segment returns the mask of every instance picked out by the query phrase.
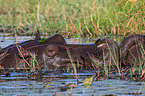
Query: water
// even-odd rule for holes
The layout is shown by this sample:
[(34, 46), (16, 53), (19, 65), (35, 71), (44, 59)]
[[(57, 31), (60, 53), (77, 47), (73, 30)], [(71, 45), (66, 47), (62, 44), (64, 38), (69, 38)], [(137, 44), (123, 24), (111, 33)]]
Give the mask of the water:
[[(77, 79), (76, 79), (74, 74), (72, 73), (65, 73), (67, 72), (62, 73), (58, 72), (58, 74), (51, 72), (53, 73), (49, 73), (49, 72), (44, 74), (39, 77), (39, 76), (32, 75), (29, 73), (10, 72), (10, 76), (8, 77), (7, 77), (4, 75), (0, 75), (0, 80), (4, 80), (0, 82), (0, 95), (13, 96), (23, 95), (30, 96), (60, 96), (69, 96), (67, 95), (74, 96), (93, 96), (108, 95), (110, 94), (120, 96), (118, 95), (123, 95), (134, 96), (135, 94), (144, 96), (145, 94), (145, 83), (143, 82), (136, 82), (129, 80), (125, 81), (125, 80), (112, 79), (104, 80), (97, 81), (94, 77), (93, 83), (89, 86), (84, 86), (82, 80), (91, 76), (95, 74), (95, 71), (83, 71), (82, 73), (78, 73), (77, 75), (79, 79), (80, 83), (78, 85), (77, 83)], [(66, 86), (68, 85), (70, 84), (74, 85), (70, 87)]]
[[(77, 73), (78, 79), (80, 83), (79, 84), (74, 73), (65, 71), (63, 72), (51, 70), (44, 71), (46, 70), (41, 70), (41, 72), (37, 71), (35, 74), (30, 72), (31, 71), (13, 70), (9, 70), (8, 74), (7, 76), (7, 72), (0, 71), (0, 95), (3, 96), (51, 96), (99, 96), (106, 95), (115, 96), (113, 95), (122, 96), (126, 95), (128, 96), (132, 96), (136, 95), (143, 96), (145, 95), (145, 82), (136, 82), (132, 80), (128, 80), (114, 79), (100, 80), (98, 81), (95, 77), (93, 80), (92, 84), (89, 86), (84, 86), (83, 82), (81, 81), (87, 78), (93, 76), (95, 76), (96, 72), (95, 70), (84, 70)], [(0, 37), (0, 44), (2, 48), (14, 43), (14, 37)], [(19, 36), (18, 35), (17, 40), (18, 43), (24, 41), (34, 38), (33, 36), (29, 37), (23, 36)], [(69, 43), (79, 43), (78, 39), (74, 40), (75, 39), (71, 39), (66, 41)], [(91, 40), (92, 43), (95, 40)]]
[[(94, 80), (91, 86), (87, 87), (84, 86), (82, 82), (77, 85), (77, 80), (75, 79), (63, 79), (51, 81), (46, 81), (28, 80), (19, 80), (19, 78), (16, 80), (8, 81), (4, 82), (0, 82), (0, 95), (15, 96), (21, 95), (32, 96), (38, 95), (43, 96), (59, 96), (57, 95), (64, 96), (69, 96), (67, 95), (76, 96), (83, 96), (81, 95), (88, 96), (95, 96), (106, 95), (110, 94), (119, 96), (120, 95), (127, 95), (134, 96), (135, 94), (144, 96), (145, 94), (145, 84), (142, 82), (135, 82), (119, 80), (109, 79), (108, 80), (96, 81)], [(65, 86), (70, 83), (76, 85), (75, 87), (70, 87), (69, 89)], [(81, 82), (82, 78), (78, 80)]]

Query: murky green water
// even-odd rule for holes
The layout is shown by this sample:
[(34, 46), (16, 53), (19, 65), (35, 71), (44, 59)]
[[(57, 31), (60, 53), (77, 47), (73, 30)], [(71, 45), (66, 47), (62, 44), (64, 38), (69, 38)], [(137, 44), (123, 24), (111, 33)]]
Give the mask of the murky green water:
[[(118, 78), (114, 79), (100, 80), (99, 81), (95, 78), (93, 79), (93, 83), (89, 86), (84, 86), (82, 80), (89, 77), (93, 76), (97, 73), (96, 72), (95, 70), (84, 70), (78, 73), (77, 74), (80, 83), (77, 84), (77, 80), (74, 73), (70, 72), (62, 72), (50, 70), (39, 72), (35, 73), (37, 74), (32, 74), (31, 72), (27, 71), (19, 71), (17, 70), (13, 71), (11, 70), (8, 75), (5, 72), (1, 71), (0, 74), (0, 95), (3, 96), (51, 96), (100, 96), (105, 95), (112, 96), (124, 96), (122, 95), (132, 96), (136, 95), (143, 96), (145, 95), (145, 83), (143, 82), (136, 82), (132, 80), (121, 80)], [(0, 37), (0, 45), (2, 48), (14, 43), (14, 37)], [(35, 38), (33, 37), (17, 37), (17, 42), (21, 42), (30, 39)], [(74, 43), (74, 38), (69, 40), (67, 40), (67, 42), (72, 43)], [(76, 41), (75, 43), (77, 43), (80, 41)]]

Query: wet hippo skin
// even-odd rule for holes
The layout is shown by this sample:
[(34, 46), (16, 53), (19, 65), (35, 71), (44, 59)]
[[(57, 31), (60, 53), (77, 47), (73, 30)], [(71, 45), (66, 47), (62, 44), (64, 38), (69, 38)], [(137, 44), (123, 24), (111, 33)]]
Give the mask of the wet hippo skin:
[[(12, 46), (2, 49), (2, 50), (7, 52), (5, 54), (2, 58), (1, 56), (1, 66), (5, 68), (19, 68), (30, 67), (30, 65), (24, 63), (28, 62), (30, 64), (32, 60), (33, 54), (36, 58), (35, 63), (36, 63), (36, 67), (39, 67), (44, 68), (42, 67), (52, 68), (56, 66), (58, 67), (67, 66), (68, 62), (69, 64), (71, 60), (75, 63), (80, 64), (80, 66), (85, 67), (85, 68), (88, 67), (92, 66), (92, 63), (94, 63), (94, 60), (100, 63), (104, 62), (104, 60), (108, 60), (110, 55), (110, 50), (114, 50), (114, 48), (116, 52), (118, 49), (115, 44), (109, 43), (105, 43), (110, 39), (102, 40), (101, 39), (101, 43), (97, 43), (99, 40), (92, 44), (80, 44), (82, 45), (76, 44), (68, 44), (66, 43), (64, 38), (61, 35), (57, 34), (49, 38), (45, 39), (45, 41), (43, 42), (39, 42), (39, 38), (41, 40), (38, 33), (36, 36), (37, 39), (33, 40), (30, 40), (19, 44), (19, 45), (17, 48), (15, 44), (12, 48)], [(19, 46), (19, 50), (21, 51), (18, 51), (18, 48)], [(24, 60), (25, 58), (25, 62)]]
[(139, 65), (140, 62), (145, 63), (145, 60), (142, 58), (144, 58), (145, 50), (145, 35), (137, 34), (135, 35), (131, 35), (127, 37), (121, 42), (120, 47), (120, 53), (121, 51), (120, 58), (120, 62), (124, 65), (131, 65), (131, 66), (135, 64)]
[[(55, 35), (51, 37), (46, 39), (45, 42), (40, 43), (39, 40), (41, 40), (40, 35), (40, 34), (38, 31), (34, 40), (30, 40), (17, 44), (13, 44), (8, 46), (8, 47), (1, 49), (0, 54), (0, 63), (1, 63), (0, 65), (5, 68), (14, 68), (18, 66), (16, 65), (20, 65), (21, 68), (25, 62), (24, 61), (23, 59), (27, 59), (25, 61), (28, 61), (29, 60), (31, 56), (31, 52), (28, 50), (30, 49), (34, 47), (34, 48), (42, 45), (45, 44), (49, 43), (50, 44), (55, 44), (53, 43), (60, 44), (64, 44), (66, 43), (64, 39), (61, 35), (57, 34), (55, 34)], [(18, 47), (20, 50), (20, 52), (18, 51)], [(23, 56), (20, 55), (20, 53), (21, 52)], [(59, 39), (56, 39), (57, 38)], [(19, 69), (19, 66), (18, 67)]]
[[(54, 66), (60, 67), (67, 66), (67, 64), (71, 62), (69, 61), (72, 60), (73, 63), (77, 63), (81, 65), (79, 66), (85, 67), (83, 68), (91, 67), (93, 62), (92, 59), (101, 63), (105, 60), (109, 59), (108, 57), (110, 56), (108, 46), (106, 43), (103, 43), (98, 45), (94, 44), (86, 44), (82, 45), (68, 44), (44, 44), (41, 46), (35, 47), (28, 49), (30, 48), (26, 49), (31, 52), (33, 54), (37, 54), (37, 58), (36, 59), (39, 64), (39, 67), (45, 67), (45, 66), (49, 68), (52, 67), (56, 67)], [(71, 57), (71, 58), (70, 60), (69, 53)], [(109, 48), (113, 48), (112, 46)]]

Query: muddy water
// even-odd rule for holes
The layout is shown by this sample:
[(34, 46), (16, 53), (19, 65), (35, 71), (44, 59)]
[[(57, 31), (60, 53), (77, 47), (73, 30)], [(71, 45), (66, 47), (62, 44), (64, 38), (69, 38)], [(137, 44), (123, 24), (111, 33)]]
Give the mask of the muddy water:
[[(110, 79), (106, 79), (108, 80), (100, 79), (98, 82), (98, 79), (94, 77), (93, 80), (92, 84), (89, 86), (85, 86), (82, 80), (96, 75), (96, 71), (94, 70), (89, 70), (77, 71), (77, 77), (78, 75), (79, 84), (74, 73), (70, 70), (69, 72), (65, 71), (45, 70), (37, 70), (36, 73), (32, 73), (28, 70), (6, 70), (6, 72), (5, 73), (2, 69), (0, 72), (0, 96), (19, 96), (23, 95), (24, 96), (100, 96), (104, 95), (115, 96), (122, 96), (126, 95), (128, 96), (132, 96), (136, 95), (143, 96), (145, 95), (145, 82), (136, 82), (132, 80), (121, 80), (120, 78)], [(14, 37), (0, 37), (0, 44), (2, 48), (14, 43)], [(17, 42), (20, 42), (34, 38), (35, 37), (17, 37)], [(70, 39), (66, 42), (73, 43), (79, 43), (79, 39), (75, 40), (77, 42), (74, 42), (74, 39)], [(92, 41), (88, 41), (90, 42), (94, 42), (93, 39)]]

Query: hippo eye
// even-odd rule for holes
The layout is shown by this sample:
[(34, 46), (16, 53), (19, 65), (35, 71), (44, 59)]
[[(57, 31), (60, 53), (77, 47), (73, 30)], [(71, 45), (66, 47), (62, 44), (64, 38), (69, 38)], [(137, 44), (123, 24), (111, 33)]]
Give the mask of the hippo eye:
[(59, 49), (58, 48), (58, 47), (53, 45), (49, 45), (46, 49), (45, 53), (46, 51), (46, 53), (49, 57), (53, 57), (57, 54)]

